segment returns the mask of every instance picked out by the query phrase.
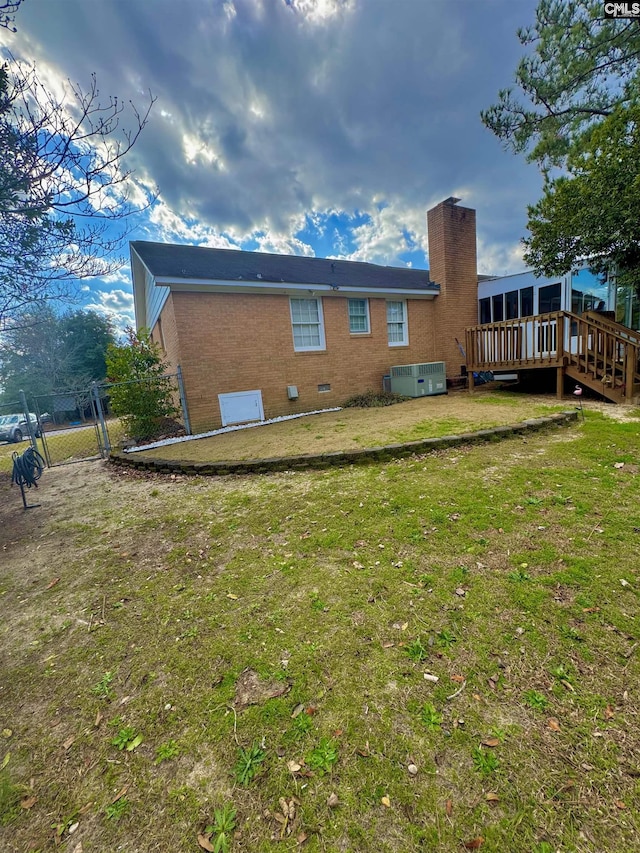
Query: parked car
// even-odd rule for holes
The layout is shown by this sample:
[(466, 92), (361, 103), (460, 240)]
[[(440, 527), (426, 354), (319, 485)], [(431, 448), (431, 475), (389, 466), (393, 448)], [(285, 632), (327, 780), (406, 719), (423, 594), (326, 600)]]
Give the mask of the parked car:
[[(0, 441), (18, 443), (28, 436), (29, 432), (28, 425), (24, 414), (7, 414), (0, 417)], [(41, 438), (41, 433), (38, 424), (37, 418), (35, 414), (29, 412), (29, 418), (36, 438)]]

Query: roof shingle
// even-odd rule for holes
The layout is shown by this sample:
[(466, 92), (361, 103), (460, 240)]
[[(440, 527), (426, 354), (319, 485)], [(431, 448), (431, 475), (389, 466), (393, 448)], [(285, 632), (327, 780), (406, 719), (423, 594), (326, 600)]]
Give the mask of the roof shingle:
[(237, 281), (253, 282), (257, 281), (308, 284), (324, 284), (339, 287), (353, 287), (390, 289), (397, 288), (421, 290), (438, 289), (438, 285), (430, 281), (428, 270), (384, 266), (361, 262), (202, 247), (141, 241), (134, 241), (130, 244), (154, 277), (179, 281), (183, 279)]

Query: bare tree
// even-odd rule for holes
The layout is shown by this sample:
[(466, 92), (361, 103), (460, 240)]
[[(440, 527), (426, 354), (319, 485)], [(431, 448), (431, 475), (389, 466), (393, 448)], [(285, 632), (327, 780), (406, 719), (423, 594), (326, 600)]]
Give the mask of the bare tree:
[(94, 75), (87, 91), (69, 81), (61, 95), (51, 93), (34, 67), (14, 60), (0, 68), (0, 330), (27, 306), (48, 299), (70, 298), (77, 280), (106, 275), (121, 267), (124, 260), (116, 255), (128, 233), (126, 227), (114, 228), (114, 223), (146, 208), (155, 199), (155, 191), (133, 180), (131, 170), (124, 163), (147, 123), (155, 99), (150, 95), (142, 112), (131, 101), (127, 104), (113, 96), (102, 100)]
[(17, 31), (13, 25), (15, 14), (23, 0), (0, 0), (0, 27), (8, 29), (13, 32)]

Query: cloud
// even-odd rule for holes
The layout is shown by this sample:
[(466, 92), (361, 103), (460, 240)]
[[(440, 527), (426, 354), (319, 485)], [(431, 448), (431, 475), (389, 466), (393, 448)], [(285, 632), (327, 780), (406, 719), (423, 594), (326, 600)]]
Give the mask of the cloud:
[(122, 330), (128, 326), (134, 326), (134, 306), (132, 293), (117, 288), (107, 291), (102, 290), (94, 291), (91, 295), (93, 300), (84, 304), (83, 308), (109, 317), (117, 328)]
[(480, 122), (479, 111), (495, 101), (498, 89), (509, 85), (521, 50), (514, 31), (532, 21), (536, 0), (449, 3), (445, 0), (387, 3), (380, 0), (232, 0), (176, 4), (170, 0), (88, 3), (84, 0), (53, 0), (23, 4), (11, 46), (43, 61), (60, 76), (86, 82), (94, 69), (102, 90), (142, 104), (149, 89), (158, 98), (149, 124), (130, 156), (140, 191), (157, 184), (161, 197), (146, 217), (137, 218), (135, 238), (312, 254), (322, 253), (384, 263), (426, 263), (426, 209), (452, 194), (460, 195), (463, 204), (477, 208), (480, 255), (483, 265), (516, 263), (528, 205), (538, 198), (541, 181), (535, 169), (505, 152)]

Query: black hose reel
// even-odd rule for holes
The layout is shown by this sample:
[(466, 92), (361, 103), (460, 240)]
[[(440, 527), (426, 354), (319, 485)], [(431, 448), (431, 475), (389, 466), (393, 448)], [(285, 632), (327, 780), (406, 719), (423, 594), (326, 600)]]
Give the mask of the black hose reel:
[(12, 484), (19, 485), (22, 497), (24, 510), (39, 507), (41, 504), (27, 504), (25, 493), (25, 486), (29, 488), (33, 487), (37, 488), (37, 482), (40, 478), (45, 465), (45, 461), (38, 451), (32, 447), (28, 447), (21, 455), (16, 452), (12, 454), (13, 465)]

